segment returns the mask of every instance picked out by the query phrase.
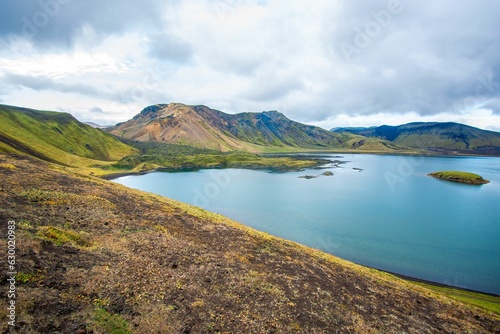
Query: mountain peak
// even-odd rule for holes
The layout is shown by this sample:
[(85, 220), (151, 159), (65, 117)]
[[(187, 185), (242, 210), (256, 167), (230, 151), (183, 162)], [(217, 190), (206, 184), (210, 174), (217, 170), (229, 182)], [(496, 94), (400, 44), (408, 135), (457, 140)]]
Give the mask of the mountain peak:
[(352, 137), (329, 132), (320, 128), (295, 122), (276, 110), (230, 114), (201, 105), (186, 105), (178, 103), (156, 104), (145, 108), (131, 120), (117, 125), (109, 131), (116, 135), (131, 139), (143, 141), (153, 141), (182, 144), (203, 148), (215, 149), (224, 151), (233, 150), (245, 150), (253, 152), (258, 152), (269, 146), (307, 148), (339, 147)]
[(146, 116), (157, 113), (160, 110), (169, 105), (166, 104), (156, 104), (144, 108), (140, 113), (135, 116), (134, 115), (134, 119), (140, 118), (141, 117)]

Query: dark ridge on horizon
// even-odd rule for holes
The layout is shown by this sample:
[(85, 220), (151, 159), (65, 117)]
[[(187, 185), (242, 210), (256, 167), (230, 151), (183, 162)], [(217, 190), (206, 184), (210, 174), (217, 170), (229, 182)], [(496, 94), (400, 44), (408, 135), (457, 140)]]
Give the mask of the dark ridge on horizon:
[(384, 125), (376, 127), (364, 128), (337, 128), (330, 130), (339, 133), (351, 133), (373, 138), (387, 140), (395, 144), (407, 147), (423, 149), (431, 151), (452, 152), (459, 154), (473, 154), (500, 155), (500, 132), (485, 130), (459, 123), (453, 122), (414, 122), (396, 126), (392, 126)]

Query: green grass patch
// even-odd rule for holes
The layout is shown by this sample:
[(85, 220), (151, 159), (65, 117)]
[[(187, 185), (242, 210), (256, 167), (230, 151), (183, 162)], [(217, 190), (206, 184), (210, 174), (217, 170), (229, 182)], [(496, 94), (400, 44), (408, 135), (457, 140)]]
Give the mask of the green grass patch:
[(66, 205), (64, 204), (92, 206), (98, 208), (111, 208), (115, 205), (108, 200), (97, 196), (91, 195), (79, 195), (71, 193), (62, 192), (56, 191), (49, 191), (43, 190), (36, 188), (32, 188), (27, 190), (20, 193), (20, 196), (26, 199), (31, 202), (43, 204), (48, 205)]
[(25, 219), (21, 219), (17, 224), (17, 227), (22, 230), (30, 230), (34, 229), (34, 227), (31, 221)]
[(37, 238), (49, 241), (57, 245), (61, 245), (68, 244), (79, 247), (87, 248), (93, 245), (89, 238), (83, 234), (69, 229), (63, 229), (52, 226), (43, 226), (38, 229)]
[(94, 312), (94, 315), (92, 321), (92, 326), (94, 330), (98, 333), (121, 334), (132, 334), (129, 323), (118, 314), (113, 314), (108, 311), (102, 307), (97, 307)]
[(21, 192), (20, 195), (31, 202), (35, 202), (39, 203), (46, 204), (58, 205), (63, 204), (69, 201), (71, 196), (70, 194), (56, 191), (46, 191), (39, 189), (34, 188)]
[(24, 283), (37, 282), (42, 280), (43, 278), (43, 276), (38, 274), (21, 272), (18, 272), (16, 275), (16, 281), (20, 283)]
[(471, 305), (493, 312), (500, 315), (500, 296), (495, 296), (487, 294), (465, 290), (449, 287), (438, 286), (419, 282), (414, 283), (418, 285), (423, 286), (433, 291), (451, 298), (465, 303)]
[(2, 163), (0, 163), (0, 164), (0, 168), (12, 170), (17, 168), (12, 164)]

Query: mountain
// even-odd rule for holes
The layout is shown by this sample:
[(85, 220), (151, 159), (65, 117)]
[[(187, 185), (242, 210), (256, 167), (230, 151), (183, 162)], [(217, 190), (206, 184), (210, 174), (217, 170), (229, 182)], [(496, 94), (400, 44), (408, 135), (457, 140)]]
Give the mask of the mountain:
[(102, 162), (116, 161), (128, 155), (135, 153), (137, 150), (121, 142), (107, 133), (80, 122), (68, 113), (35, 110), (4, 105), (0, 105), (0, 152), (9, 153), (25, 153), (49, 161), (72, 167), (80, 167), (89, 166)]
[(85, 124), (90, 126), (94, 128), (103, 129), (111, 127), (113, 125), (102, 125), (92, 122), (82, 122)]
[(395, 126), (389, 126), (385, 125), (377, 127), (365, 128), (338, 128), (333, 131), (337, 133), (351, 133), (373, 138), (387, 140), (397, 145), (414, 148), (426, 149), (431, 151), (448, 152), (468, 154), (481, 154), (500, 155), (500, 133), (496, 132), (483, 130), (462, 124), (449, 122), (444, 123), (434, 122), (422, 123), (424, 122), (418, 122)]
[(370, 129), (367, 127), (335, 127), (329, 130), (332, 132), (352, 132), (365, 130)]
[(246, 150), (252, 152), (259, 152), (275, 149), (329, 149), (333, 148), (356, 149), (372, 149), (370, 147), (378, 147), (384, 150), (390, 150), (399, 149), (396, 145), (376, 139), (368, 139), (347, 133), (333, 133), (315, 126), (307, 125), (293, 121), (276, 111), (266, 111), (258, 113), (249, 112), (237, 114), (229, 114), (203, 106), (190, 106), (178, 103), (160, 104), (147, 107), (129, 121), (117, 125), (107, 130), (112, 134), (129, 139), (141, 141), (152, 141), (181, 144), (224, 151), (237, 150)]

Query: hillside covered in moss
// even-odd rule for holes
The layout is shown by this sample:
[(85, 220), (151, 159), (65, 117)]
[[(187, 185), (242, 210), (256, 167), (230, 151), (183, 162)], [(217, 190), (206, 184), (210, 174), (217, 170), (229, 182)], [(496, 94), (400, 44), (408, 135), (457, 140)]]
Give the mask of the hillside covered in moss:
[[(492, 333), (500, 331), (500, 320), (498, 316), (451, 299), (388, 274), (356, 265), (327, 254), (247, 228), (222, 216), (154, 195), (134, 190), (94, 177), (75, 174), (66, 168), (24, 156), (0, 155), (0, 220), (2, 228), (1, 248), (6, 249), (7, 221), (16, 221), (17, 287), (17, 332), (24, 333), (391, 333), (399, 332), (420, 333)], [(6, 321), (1, 321), (0, 332), (11, 332)], [(1, 286), (4, 292), (7, 288), (7, 279), (3, 276)], [(0, 318), (6, 319), (6, 307), (1, 307)], [(4, 306), (8, 297), (1, 293), (0, 301)], [(1, 258), (3, 268), (7, 259)]]
[(4, 105), (0, 105), (0, 152), (13, 153), (22, 153), (34, 156), (45, 160), (72, 167), (85, 167), (100, 163), (110, 163), (137, 152), (136, 149), (99, 130), (80, 122), (68, 113), (49, 111), (43, 111)]

